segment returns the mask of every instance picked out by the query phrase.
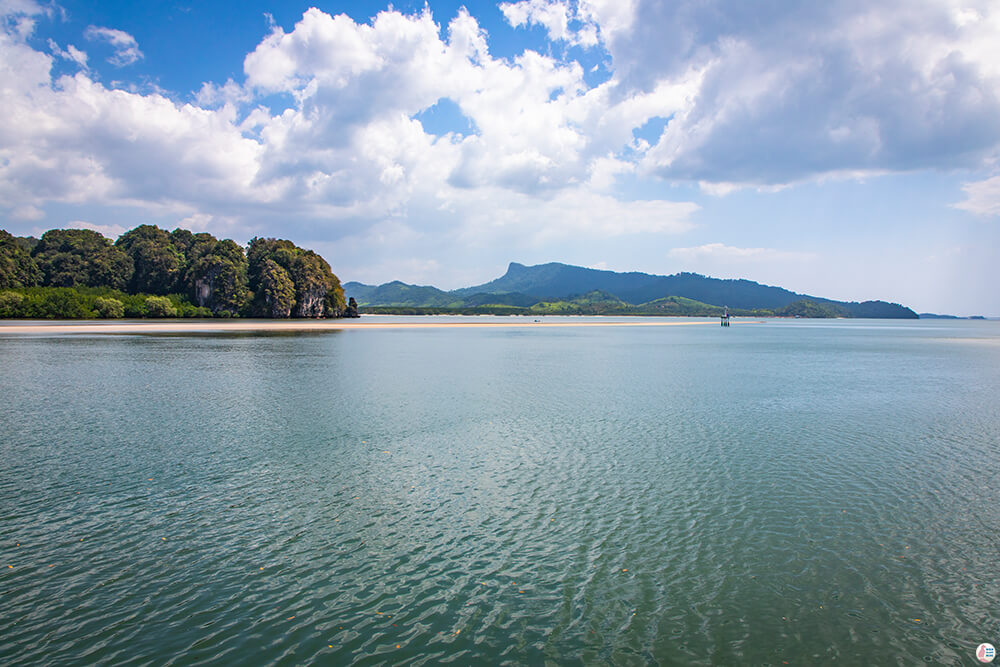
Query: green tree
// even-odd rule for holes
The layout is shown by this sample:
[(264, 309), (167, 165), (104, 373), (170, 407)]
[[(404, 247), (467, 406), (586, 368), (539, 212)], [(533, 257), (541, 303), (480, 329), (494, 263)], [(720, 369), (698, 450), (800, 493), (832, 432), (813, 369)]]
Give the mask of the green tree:
[(84, 286), (89, 287), (106, 287), (122, 290), (126, 289), (134, 271), (134, 266), (131, 257), (99, 233), (91, 230), (81, 229), (61, 229), (47, 231), (34, 248), (33, 257), (42, 274), (43, 284), (47, 286), (64, 287)]
[(17, 244), (30, 254), (33, 252), (34, 248), (38, 243), (40, 239), (30, 236), (26, 237), (14, 237)]
[(72, 288), (59, 287), (57, 288), (34, 288), (29, 290), (20, 308), (20, 317), (40, 319), (87, 319), (94, 316), (89, 306), (89, 300)]
[(134, 271), (129, 286), (130, 292), (164, 295), (174, 291), (183, 275), (185, 266), (185, 255), (173, 245), (171, 234), (154, 225), (142, 225), (125, 233), (116, 241), (115, 246), (125, 251), (133, 259)]
[(249, 299), (247, 261), (241, 247), (231, 240), (216, 241), (213, 237), (210, 241), (197, 239), (191, 246), (191, 262), (184, 279), (185, 288), (197, 306), (209, 308), (214, 314), (226, 311), (230, 313), (239, 313), (247, 306)]
[(109, 297), (97, 297), (94, 301), (94, 309), (100, 318), (109, 319), (119, 319), (124, 317), (124, 305), (120, 300)]
[(194, 234), (188, 230), (178, 228), (170, 232), (170, 239), (175, 248), (187, 258), (190, 248), (194, 242)]
[(849, 313), (840, 305), (831, 303), (818, 303), (814, 301), (806, 299), (802, 299), (775, 310), (775, 314), (779, 316), (789, 316), (809, 318), (826, 318), (849, 317)]
[(145, 310), (148, 317), (163, 318), (177, 317), (177, 310), (171, 302), (169, 298), (162, 296), (150, 296), (145, 299)]
[(0, 288), (28, 287), (37, 285), (41, 279), (41, 273), (36, 263), (18, 239), (4, 230), (0, 230)]
[(10, 291), (0, 292), (0, 318), (13, 318), (21, 316), (21, 307), (25, 297), (21, 293)]
[(295, 286), (287, 271), (276, 263), (268, 259), (264, 259), (261, 263), (258, 275), (258, 283), (254, 301), (252, 305), (252, 314), (259, 317), (278, 318), (289, 318), (295, 305)]

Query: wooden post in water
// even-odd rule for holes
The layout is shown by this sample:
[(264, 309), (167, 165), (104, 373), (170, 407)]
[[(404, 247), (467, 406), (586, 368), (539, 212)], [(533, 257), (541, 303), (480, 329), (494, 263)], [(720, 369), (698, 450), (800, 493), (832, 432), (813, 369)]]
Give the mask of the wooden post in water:
[(728, 312), (728, 306), (724, 306), (724, 313), (721, 318), (721, 326), (726, 327), (730, 326), (730, 316)]

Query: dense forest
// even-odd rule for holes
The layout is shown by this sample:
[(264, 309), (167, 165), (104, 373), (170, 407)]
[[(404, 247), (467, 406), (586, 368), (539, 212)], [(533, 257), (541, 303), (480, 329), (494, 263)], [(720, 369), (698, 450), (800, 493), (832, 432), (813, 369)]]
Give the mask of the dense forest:
[(245, 249), (230, 239), (220, 240), (210, 234), (178, 229), (169, 232), (153, 225), (142, 225), (123, 234), (114, 242), (95, 231), (83, 229), (59, 229), (47, 231), (41, 238), (16, 237), (0, 229), (0, 317), (7, 318), (238, 317), (284, 318), (357, 316), (356, 309), (347, 307), (340, 281), (322, 257), (287, 240), (254, 237)]

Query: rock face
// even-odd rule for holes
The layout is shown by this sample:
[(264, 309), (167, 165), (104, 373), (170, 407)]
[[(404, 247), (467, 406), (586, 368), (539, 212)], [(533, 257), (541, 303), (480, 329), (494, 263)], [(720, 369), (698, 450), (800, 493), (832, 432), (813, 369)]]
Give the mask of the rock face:
[(199, 307), (209, 307), (212, 302), (213, 290), (213, 276), (197, 279), (194, 284), (194, 291), (195, 299)]
[(294, 317), (313, 318), (317, 318), (324, 317), (327, 313), (325, 302), (327, 293), (326, 285), (312, 285), (309, 288), (302, 290), (298, 297), (294, 313)]
[(354, 297), (350, 297), (346, 308), (344, 311), (342, 316), (346, 318), (360, 318), (357, 303)]

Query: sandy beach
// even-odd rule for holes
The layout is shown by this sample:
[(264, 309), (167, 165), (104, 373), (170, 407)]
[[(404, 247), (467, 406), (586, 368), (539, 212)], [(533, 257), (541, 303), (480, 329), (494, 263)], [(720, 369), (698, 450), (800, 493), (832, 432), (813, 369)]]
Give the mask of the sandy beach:
[(508, 321), (476, 321), (473, 317), (468, 321), (443, 320), (439, 321), (430, 318), (425, 322), (401, 321), (397, 322), (353, 320), (259, 320), (179, 321), (159, 322), (155, 321), (94, 323), (93, 321), (52, 324), (5, 324), (0, 327), (0, 336), (21, 334), (28, 335), (182, 333), (207, 332), (312, 332), (342, 330), (388, 329), (481, 328), (580, 327), (651, 327), (697, 325), (719, 325), (716, 320), (682, 321), (670, 321), (637, 319), (633, 321), (587, 319), (558, 321), (515, 319)]

